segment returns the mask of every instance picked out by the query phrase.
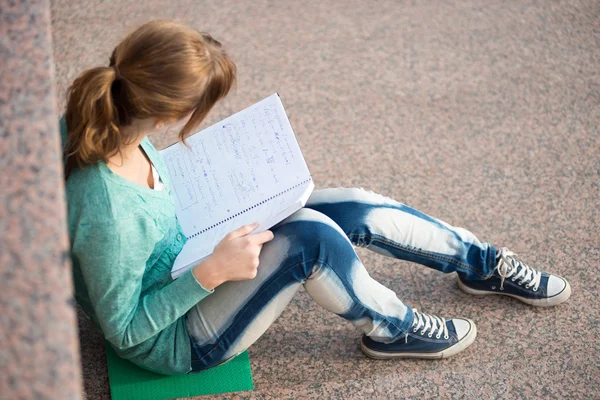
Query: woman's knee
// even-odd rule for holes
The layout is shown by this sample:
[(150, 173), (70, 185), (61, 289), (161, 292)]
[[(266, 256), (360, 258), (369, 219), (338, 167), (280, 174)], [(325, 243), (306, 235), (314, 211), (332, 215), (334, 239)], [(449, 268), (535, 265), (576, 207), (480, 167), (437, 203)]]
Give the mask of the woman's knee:
[(347, 236), (338, 224), (328, 216), (318, 211), (308, 208), (302, 208), (275, 226), (273, 231), (275, 235), (283, 235), (289, 238), (291, 242), (304, 247), (319, 246), (324, 243), (327, 243), (333, 240), (343, 240), (348, 241)]
[(353, 259), (355, 255), (352, 244), (340, 226), (328, 216), (312, 209), (303, 208), (285, 220), (273, 231), (275, 236), (285, 237), (289, 244), (288, 253), (288, 263), (292, 263), (297, 266), (296, 272), (298, 280), (303, 281), (313, 274), (316, 266), (325, 263), (330, 263), (334, 260)]
[(312, 193), (307, 202), (306, 207), (326, 203), (351, 202), (358, 202), (375, 204), (398, 203), (394, 200), (370, 190), (359, 187), (348, 188), (344, 187), (338, 187), (336, 188), (329, 188), (316, 190)]

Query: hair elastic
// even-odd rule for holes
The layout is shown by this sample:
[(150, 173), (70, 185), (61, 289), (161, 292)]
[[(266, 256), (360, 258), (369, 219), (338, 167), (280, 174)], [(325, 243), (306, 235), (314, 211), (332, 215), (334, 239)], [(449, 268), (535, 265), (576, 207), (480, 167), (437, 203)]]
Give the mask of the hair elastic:
[(121, 75), (117, 65), (115, 64), (110, 67), (114, 69), (116, 75), (115, 80), (119, 80), (121, 79)]

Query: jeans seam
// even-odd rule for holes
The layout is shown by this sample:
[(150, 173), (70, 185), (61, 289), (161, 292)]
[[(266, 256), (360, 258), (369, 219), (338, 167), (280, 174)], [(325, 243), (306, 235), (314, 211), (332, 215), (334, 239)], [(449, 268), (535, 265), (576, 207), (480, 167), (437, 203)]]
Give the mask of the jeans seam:
[[(352, 294), (348, 293), (351, 298), (355, 301), (355, 303), (363, 305), (363, 307), (367, 308), (377, 315), (377, 316), (381, 317), (386, 320), (389, 324), (393, 326), (399, 331), (402, 333), (407, 333), (408, 331), (408, 327), (407, 329), (403, 329), (397, 325), (393, 322), (389, 320), (387, 316), (381, 314), (374, 310), (373, 310), (365, 305), (357, 298)], [(336, 276), (343, 282), (343, 281), (339, 275), (326, 261), (320, 259), (320, 258), (316, 261), (323, 264), (324, 264), (331, 269)], [(408, 310), (408, 306), (407, 306), (403, 303), (406, 309), (407, 308)]]
[[(223, 339), (224, 334), (221, 334), (218, 340), (212, 348), (201, 357), (199, 357), (198, 361), (203, 361), (205, 357), (209, 355), (220, 345), (223, 340), (222, 337)], [(312, 260), (304, 261), (302, 261), (297, 263), (288, 268), (288, 270), (294, 268), (303, 263), (318, 260), (318, 256)], [(235, 323), (237, 319), (237, 315), (240, 315), (243, 310), (247, 308), (249, 303), (245, 303), (241, 310), (238, 313), (235, 318), (230, 325), (230, 327)], [(269, 283), (265, 288), (271, 286), (274, 282)]]
[(467, 264), (457, 261), (452, 258), (439, 255), (425, 251), (408, 247), (408, 246), (399, 244), (383, 236), (377, 234), (363, 235), (355, 234), (350, 235), (356, 237), (370, 237), (384, 244), (386, 244), (399, 249), (405, 251), (415, 254), (429, 257), (441, 261), (445, 261), (462, 268), (467, 270), (473, 273), (482, 278), (486, 278), (486, 276), (481, 274), (472, 268)]

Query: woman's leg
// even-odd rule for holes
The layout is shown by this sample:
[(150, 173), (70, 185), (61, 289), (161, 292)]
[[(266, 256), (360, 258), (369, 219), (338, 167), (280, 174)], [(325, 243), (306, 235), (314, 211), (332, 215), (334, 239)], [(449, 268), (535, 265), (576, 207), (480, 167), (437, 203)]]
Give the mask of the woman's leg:
[[(257, 276), (251, 280), (226, 282), (215, 289), (214, 293), (200, 302), (187, 313), (187, 325), (192, 345), (192, 369), (196, 371), (212, 367), (230, 359), (245, 350), (259, 338), (276, 319), (293, 297), (300, 285), (304, 284), (307, 292), (318, 304), (348, 320), (372, 339), (380, 343), (391, 343), (402, 337), (403, 344), (413, 324), (413, 310), (405, 306), (392, 291), (371, 278), (356, 254), (351, 242), (337, 224), (324, 214), (307, 208), (303, 208), (272, 228), (274, 239), (263, 246)], [(419, 328), (428, 333), (433, 332), (434, 321), (420, 318)], [(452, 343), (462, 340), (462, 335), (458, 335), (451, 327)], [(436, 333), (441, 334), (442, 329), (438, 323)]]
[(562, 303), (570, 297), (571, 291), (569, 283), (562, 277), (543, 271), (539, 271), (516, 259), (515, 254), (506, 248), (497, 249), (487, 243), (481, 242), (470, 231), (450, 225), (389, 198), (361, 188), (334, 188), (314, 191), (305, 206), (323, 213), (336, 222), (355, 245), (365, 247), (383, 255), (416, 262), (447, 273), (456, 271), (458, 275), (458, 286), (465, 292), (476, 295), (506, 295), (531, 305), (548, 307)]
[(314, 191), (305, 206), (320, 212), (328, 216), (338, 224), (354, 245), (367, 248), (383, 255), (419, 263), (446, 273), (458, 271), (468, 279), (485, 279), (491, 277), (496, 264), (496, 249), (488, 243), (481, 242), (470, 232), (462, 228), (455, 227), (425, 214), (392, 199), (361, 188), (332, 188)]

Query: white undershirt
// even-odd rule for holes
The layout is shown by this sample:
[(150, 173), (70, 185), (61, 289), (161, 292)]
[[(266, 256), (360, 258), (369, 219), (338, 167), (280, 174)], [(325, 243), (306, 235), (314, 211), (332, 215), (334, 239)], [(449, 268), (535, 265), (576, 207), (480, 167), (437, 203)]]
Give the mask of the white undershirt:
[(152, 171), (154, 183), (154, 190), (163, 190), (166, 188), (165, 187), (158, 174), (158, 173), (153, 164), (152, 165)]

